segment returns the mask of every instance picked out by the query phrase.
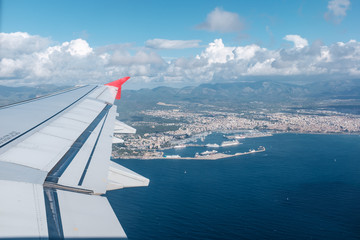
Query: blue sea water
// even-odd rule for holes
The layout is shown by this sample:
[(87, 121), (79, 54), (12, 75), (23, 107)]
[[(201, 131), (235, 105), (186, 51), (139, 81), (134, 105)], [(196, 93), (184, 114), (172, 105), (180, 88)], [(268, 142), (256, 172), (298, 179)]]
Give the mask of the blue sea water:
[[(360, 136), (335, 135), (277, 134), (271, 137), (254, 138), (242, 140), (243, 144), (233, 147), (218, 149), (224, 152), (243, 152), (261, 145), (267, 147), (265, 152), (217, 160), (115, 160), (119, 163), (151, 179), (149, 188), (132, 188), (109, 192), (107, 195), (112, 206), (130, 240), (141, 239), (169, 240), (174, 239), (347, 239), (360, 239)], [(185, 148), (171, 154), (188, 155), (190, 156), (207, 148)], [(221, 143), (224, 139), (221, 134), (212, 134), (204, 141)]]

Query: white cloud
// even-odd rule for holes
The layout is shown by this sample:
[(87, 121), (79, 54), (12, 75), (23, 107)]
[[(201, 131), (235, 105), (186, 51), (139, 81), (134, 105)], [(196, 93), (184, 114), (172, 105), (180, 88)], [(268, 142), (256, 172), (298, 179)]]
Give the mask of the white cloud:
[(177, 40), (159, 39), (151, 39), (146, 41), (145, 46), (149, 48), (160, 49), (177, 49), (194, 48), (199, 47), (199, 42), (200, 44), (201, 40)]
[(329, 1), (328, 6), (329, 11), (333, 13), (336, 16), (346, 16), (346, 12), (348, 9), (350, 5), (350, 1), (348, 0), (331, 0), (333, 1)]
[(197, 56), (198, 59), (202, 58), (207, 60), (210, 64), (213, 63), (224, 63), (228, 61), (233, 59), (234, 57), (233, 50), (235, 49), (232, 47), (225, 47), (222, 41), (222, 39), (215, 39), (213, 43), (210, 43), (208, 47), (202, 52), (200, 56)]
[(356, 76), (360, 77), (360, 43), (354, 40), (345, 43), (340, 42), (327, 47), (320, 42), (315, 42), (311, 45), (303, 38), (297, 35), (287, 35), (285, 39), (294, 42), (295, 47), (275, 50), (266, 49), (254, 44), (244, 46), (230, 47), (224, 45), (221, 39), (217, 39), (206, 48), (201, 54), (197, 56), (198, 60), (206, 61), (208, 64), (200, 68), (206, 69), (207, 74), (213, 76), (211, 80), (218, 80), (214, 78), (221, 76), (224, 79), (237, 79), (246, 76), (315, 76), (319, 75), (328, 76)]
[(287, 35), (282, 39), (293, 42), (296, 49), (297, 48), (303, 48), (307, 46), (308, 46), (308, 41), (300, 36), (298, 35)]
[(100, 48), (94, 51), (84, 39), (77, 39), (55, 45), (50, 46), (50, 41), (44, 38), (37, 36), (32, 36), (27, 33), (17, 33), (13, 34), (1, 34), (2, 42), (10, 46), (11, 42), (14, 46), (11, 48), (6, 48), (6, 54), (1, 54), (0, 63), (0, 84), (6, 84), (6, 81), (17, 79), (18, 84), (32, 83), (36, 82), (36, 84), (45, 83), (71, 84), (94, 83), (99, 83), (114, 79), (124, 75), (130, 75), (136, 78), (140, 81), (144, 79), (148, 80), (150, 76), (156, 75), (159, 70), (163, 68), (166, 63), (161, 57), (154, 52), (148, 51), (138, 50), (133, 54), (125, 50), (123, 46), (112, 46)]
[[(180, 83), (184, 85), (224, 80), (235, 80), (243, 77), (256, 76), (303, 76), (360, 77), (360, 42), (353, 40), (346, 42), (339, 42), (328, 46), (319, 41), (309, 44), (307, 40), (298, 35), (288, 35), (283, 38), (294, 43), (294, 47), (271, 50), (255, 44), (240, 46), (228, 46), (220, 39), (216, 39), (212, 42), (195, 57), (174, 59), (168, 63), (157, 53), (148, 48), (136, 48), (128, 44), (105, 46), (93, 49), (85, 40), (78, 39), (55, 45), (49, 45), (49, 41), (45, 38), (17, 33), (14, 47), (10, 48), (0, 59), (0, 84), (5, 84), (10, 80), (19, 84), (37, 84), (44, 83), (67, 84), (102, 83), (127, 75), (132, 77), (131, 84), (140, 87), (147, 83), (171, 85)], [(9, 44), (14, 35), (10, 34), (6, 35), (2, 34), (2, 41)], [(31, 39), (30, 50), (25, 43)]]
[(50, 40), (36, 35), (30, 35), (24, 32), (16, 32), (12, 33), (0, 33), (0, 55), (2, 58), (7, 57), (13, 58), (23, 54), (27, 54), (46, 49), (50, 45)]
[(0, 76), (3, 78), (10, 78), (10, 79), (15, 77), (18, 75), (20, 75), (19, 72), (23, 65), (21, 61), (7, 58), (2, 58), (0, 62)]
[(250, 60), (254, 58), (256, 53), (267, 49), (261, 48), (257, 45), (253, 44), (250, 45), (245, 46), (241, 47), (241, 46), (235, 48), (233, 52), (234, 54), (235, 59), (240, 60)]
[(350, 0), (332, 0), (328, 2), (328, 7), (327, 5), (328, 10), (325, 14), (324, 16), (326, 20), (329, 20), (339, 24), (346, 15), (346, 11), (349, 9), (350, 5)]
[(236, 13), (225, 11), (218, 7), (208, 14), (206, 20), (202, 23), (196, 26), (199, 29), (201, 29), (209, 31), (215, 31), (223, 33), (230, 32), (237, 32), (241, 31), (244, 27), (244, 23), (240, 19), (239, 15)]
[(93, 52), (93, 50), (85, 40), (79, 39), (74, 40), (70, 41), (70, 43), (67, 42), (63, 44), (63, 46), (69, 48), (65, 51), (68, 52), (73, 56), (76, 56), (83, 57)]

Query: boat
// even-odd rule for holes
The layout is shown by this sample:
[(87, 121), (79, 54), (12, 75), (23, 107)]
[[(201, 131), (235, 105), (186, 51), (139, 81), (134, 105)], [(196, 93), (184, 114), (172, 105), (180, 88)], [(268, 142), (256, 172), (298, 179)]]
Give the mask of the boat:
[(226, 141), (222, 142), (221, 147), (233, 146), (236, 145), (240, 144), (240, 142), (236, 140), (232, 140), (234, 141)]
[(235, 135), (234, 138), (237, 139), (244, 139), (247, 138), (243, 135)]
[(224, 136), (228, 139), (244, 139), (247, 137), (244, 135), (230, 135), (228, 136)]
[(181, 156), (179, 155), (166, 155), (165, 158), (181, 158)]
[(211, 148), (218, 148), (219, 146), (219, 145), (215, 143), (213, 144), (209, 144), (211, 143), (207, 144), (204, 146)]
[(184, 144), (180, 144), (182, 145), (178, 145), (174, 146), (175, 149), (186, 148), (186, 145)]
[(215, 154), (219, 151), (214, 150), (210, 151), (205, 151), (200, 154), (204, 156), (205, 155), (210, 155)]

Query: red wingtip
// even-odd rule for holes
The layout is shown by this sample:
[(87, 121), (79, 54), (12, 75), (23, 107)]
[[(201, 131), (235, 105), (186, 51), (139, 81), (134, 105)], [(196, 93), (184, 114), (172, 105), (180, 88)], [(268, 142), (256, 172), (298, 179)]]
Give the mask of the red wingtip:
[(116, 97), (116, 99), (120, 99), (121, 97), (121, 88), (122, 84), (123, 84), (129, 79), (131, 78), (129, 77), (126, 77), (119, 79), (109, 83), (108, 83), (104, 85), (111, 86), (119, 88), (118, 89)]

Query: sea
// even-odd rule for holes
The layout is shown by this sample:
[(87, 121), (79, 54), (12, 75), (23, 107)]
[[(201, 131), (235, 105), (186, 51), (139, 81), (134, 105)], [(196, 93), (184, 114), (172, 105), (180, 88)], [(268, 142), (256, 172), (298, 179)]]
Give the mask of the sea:
[[(186, 160), (174, 159), (136, 160), (113, 160), (118, 163), (150, 179), (150, 187), (130, 188), (108, 192), (107, 196), (118, 218), (130, 240), (150, 239), (161, 240), (184, 239), (200, 240), (205, 239), (328, 239), (360, 239), (360, 135), (352, 135), (276, 134), (272, 136), (242, 139), (240, 145), (216, 149), (220, 152), (228, 153), (245, 152), (263, 145), (267, 151), (217, 160)], [(204, 147), (191, 147), (187, 148), (167, 150), (166, 154), (175, 154), (183, 156), (192, 156), (208, 149)], [(226, 140), (222, 133), (213, 133), (205, 138), (203, 143), (220, 143)]]

